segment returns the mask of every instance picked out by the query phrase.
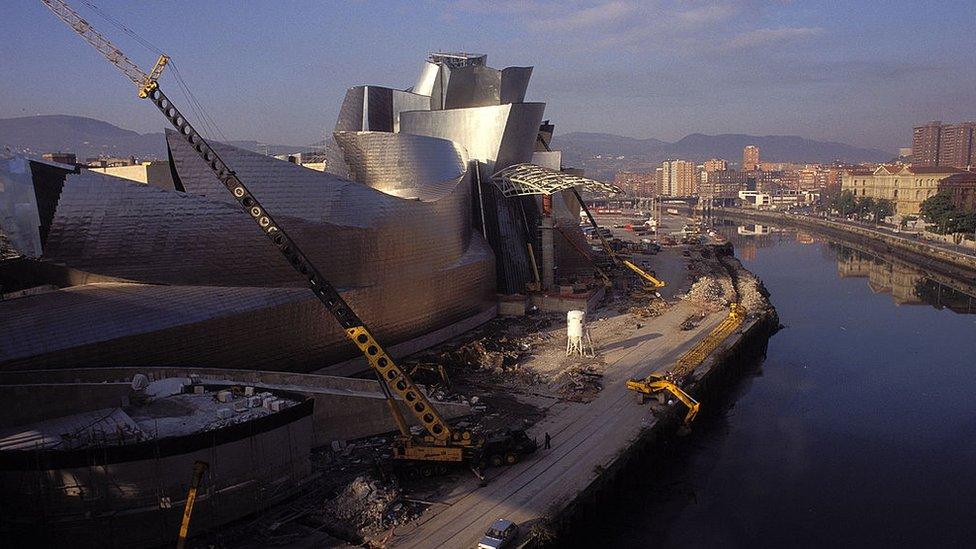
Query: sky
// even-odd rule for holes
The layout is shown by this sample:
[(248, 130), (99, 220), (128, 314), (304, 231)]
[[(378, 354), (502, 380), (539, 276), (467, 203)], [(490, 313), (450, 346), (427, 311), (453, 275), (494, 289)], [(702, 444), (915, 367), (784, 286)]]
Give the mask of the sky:
[[(789, 134), (893, 151), (910, 144), (912, 126), (931, 120), (956, 121), (976, 119), (976, 3), (972, 0), (859, 0), (573, 1), (446, 0), (442, 1), (173, 1), (91, 0), (96, 7), (172, 58), (192, 91), (226, 137), (300, 146), (320, 139), (332, 128), (346, 88), (364, 83), (405, 89), (414, 83), (426, 54), (436, 51), (487, 52), (490, 66), (535, 66), (527, 100), (547, 102), (546, 114), (559, 132), (588, 131), (673, 141), (691, 133)], [(96, 118), (143, 133), (161, 131), (165, 122), (151, 105), (138, 101), (129, 82), (36, 0), (6, 0), (0, 8), (0, 118), (46, 114), (69, 114)], [(156, 55), (94, 12), (83, 0), (71, 4), (140, 66), (150, 68)], [(164, 74), (159, 85), (183, 105), (173, 74)]]

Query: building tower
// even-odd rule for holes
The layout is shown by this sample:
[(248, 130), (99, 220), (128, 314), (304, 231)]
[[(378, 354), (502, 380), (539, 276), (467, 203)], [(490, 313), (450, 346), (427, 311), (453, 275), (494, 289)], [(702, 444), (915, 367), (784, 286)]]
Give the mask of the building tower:
[(972, 122), (962, 122), (964, 123), (942, 125), (939, 132), (939, 147), (938, 162), (939, 166), (964, 168), (970, 165), (973, 148), (974, 130), (976, 123)]
[(912, 165), (918, 167), (927, 167), (938, 166), (940, 145), (941, 121), (933, 121), (921, 126), (913, 128), (912, 155)]
[(760, 151), (757, 145), (749, 145), (743, 148), (743, 152), (742, 171), (754, 171), (758, 168), (760, 161)]

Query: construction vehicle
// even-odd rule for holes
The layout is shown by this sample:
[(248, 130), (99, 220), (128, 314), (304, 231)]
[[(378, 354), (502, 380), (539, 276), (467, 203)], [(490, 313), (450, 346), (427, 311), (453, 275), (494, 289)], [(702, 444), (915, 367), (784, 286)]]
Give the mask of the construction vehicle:
[(643, 404), (647, 396), (656, 395), (660, 403), (664, 403), (667, 391), (689, 407), (683, 425), (688, 426), (699, 412), (700, 404), (681, 388), (680, 384), (734, 331), (739, 327), (745, 318), (745, 308), (738, 303), (733, 303), (726, 318), (704, 338), (678, 359), (674, 369), (660, 373), (653, 373), (642, 379), (631, 379), (626, 382), (626, 388), (637, 392), (638, 404)]
[(194, 462), (193, 472), (178, 536), (177, 549), (183, 549), (188, 535), (189, 527), (198, 490), (202, 482), (204, 475), (209, 467), (208, 463), (200, 460)]
[(576, 188), (572, 190), (586, 216), (602, 244), (603, 248), (613, 261), (626, 267), (636, 274), (643, 283), (650, 288), (655, 291), (666, 286), (665, 282), (658, 279), (656, 277), (642, 269), (630, 261), (619, 256), (610, 245), (596, 221)]
[[(514, 452), (516, 460), (536, 449), (536, 443), (527, 437), (523, 430), (512, 430), (488, 436), (470, 430), (451, 427), (406, 372), (402, 370), (374, 337), (366, 325), (254, 195), (159, 87), (158, 80), (170, 59), (165, 54), (161, 54), (153, 69), (147, 74), (62, 0), (40, 0), (57, 16), (115, 66), (136, 85), (139, 97), (149, 99), (207, 164), (212, 172), (290, 264), (307, 282), (310, 288), (343, 329), (346, 335), (362, 352), (378, 379), (399, 433), (393, 445), (393, 458), (399, 460), (432, 463), (456, 462), (472, 466), (498, 461), (492, 453), (502, 451), (501, 460), (508, 463), (507, 452)], [(423, 427), (423, 434), (412, 435), (393, 393), (402, 399), (408, 409)]]
[(700, 408), (699, 402), (692, 397), (677, 385), (676, 381), (670, 371), (662, 374), (653, 373), (642, 379), (631, 379), (626, 382), (626, 388), (637, 392), (638, 404), (643, 404), (647, 396), (656, 395), (660, 403), (666, 403), (666, 392), (670, 393), (687, 406), (688, 410), (683, 422), (685, 426), (689, 425), (697, 415)]

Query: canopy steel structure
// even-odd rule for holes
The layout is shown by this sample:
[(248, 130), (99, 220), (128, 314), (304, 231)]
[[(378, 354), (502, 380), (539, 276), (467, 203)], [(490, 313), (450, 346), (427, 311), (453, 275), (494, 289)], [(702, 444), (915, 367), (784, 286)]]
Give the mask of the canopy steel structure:
[(492, 181), (500, 190), (505, 197), (536, 195), (550, 195), (556, 192), (580, 187), (587, 192), (614, 194), (623, 194), (622, 190), (614, 185), (575, 175), (546, 168), (534, 164), (523, 163), (510, 166), (495, 173), (492, 177)]

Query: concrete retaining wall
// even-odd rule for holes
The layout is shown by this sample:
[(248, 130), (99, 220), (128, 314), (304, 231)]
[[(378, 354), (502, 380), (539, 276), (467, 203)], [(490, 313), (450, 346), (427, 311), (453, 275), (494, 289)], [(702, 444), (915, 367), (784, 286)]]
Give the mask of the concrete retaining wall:
[(871, 229), (819, 218), (781, 213), (727, 208), (714, 208), (713, 216), (764, 222), (775, 224), (797, 226), (816, 230), (840, 233), (853, 237), (868, 239), (883, 243), (894, 251), (900, 251), (919, 255), (971, 271), (976, 271), (976, 257), (931, 245), (925, 241), (893, 235)]

